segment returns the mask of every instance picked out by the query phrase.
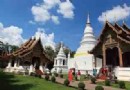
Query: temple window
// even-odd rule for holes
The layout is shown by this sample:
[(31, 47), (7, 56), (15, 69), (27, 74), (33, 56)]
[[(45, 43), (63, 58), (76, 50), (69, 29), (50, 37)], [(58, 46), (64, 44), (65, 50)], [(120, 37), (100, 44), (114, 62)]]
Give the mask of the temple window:
[(63, 65), (65, 65), (65, 60), (63, 58)]

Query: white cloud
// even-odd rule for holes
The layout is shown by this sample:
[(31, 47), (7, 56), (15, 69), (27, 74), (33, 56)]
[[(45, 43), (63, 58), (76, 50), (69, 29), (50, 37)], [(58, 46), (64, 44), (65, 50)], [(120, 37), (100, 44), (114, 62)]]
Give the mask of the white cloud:
[[(54, 50), (55, 48), (54, 35), (54, 33), (48, 34), (46, 34), (44, 29), (42, 28), (38, 28), (37, 32), (35, 33), (35, 37), (38, 38), (39, 38), (40, 35), (41, 39), (41, 40), (44, 47), (47, 46), (51, 46)], [(42, 34), (41, 32), (42, 30)]]
[[(13, 25), (8, 27), (4, 27), (4, 26), (1, 22), (0, 24), (0, 41), (5, 42), (3, 43), (7, 43), (11, 45), (15, 45), (19, 46), (25, 42), (26, 41), (28, 40), (26, 38), (25, 40), (22, 36), (23, 30), (21, 28), (14, 26)], [(47, 34), (45, 33), (45, 29), (43, 28), (38, 28), (37, 31), (34, 36), (37, 38), (39, 38), (40, 35), (41, 37), (41, 39), (43, 46), (48, 46), (48, 45), (52, 46), (53, 49), (55, 49), (54, 34), (55, 33)]]
[(98, 19), (99, 21), (104, 22), (106, 19), (111, 22), (115, 21), (116, 18), (116, 21), (122, 20), (130, 16), (130, 7), (125, 4), (122, 6), (119, 5), (115, 7), (112, 8), (114, 9), (108, 10), (102, 13), (103, 14), (99, 16)]
[(32, 8), (32, 12), (34, 16), (34, 20), (37, 22), (45, 22), (49, 20), (50, 20), (51, 17), (49, 12), (47, 12), (49, 11), (45, 9), (41, 6), (33, 6)]
[(74, 7), (72, 3), (68, 0), (65, 2), (63, 2), (59, 4), (59, 9), (56, 11), (61, 14), (62, 14), (64, 18), (73, 18), (74, 16), (74, 10), (73, 12), (74, 8)]
[(20, 45), (24, 42), (26, 41), (26, 39), (22, 39), (24, 38), (20, 35), (24, 32), (23, 31), (21, 28), (14, 26), (4, 27), (4, 26), (1, 22), (0, 24), (0, 41), (4, 42), (5, 43), (9, 43), (11, 45), (15, 45), (19, 46)]
[(44, 8), (49, 9), (51, 9), (57, 5), (60, 4), (60, 0), (43, 0), (44, 2), (44, 6), (43, 4)]
[(59, 24), (60, 23), (59, 20), (58, 16), (54, 16), (54, 14), (51, 18), (52, 20), (55, 24)]
[(55, 24), (59, 24), (60, 23), (58, 18), (60, 17), (54, 15), (52, 11), (52, 10), (57, 12), (56, 13), (56, 14), (60, 14), (63, 15), (64, 18), (73, 18), (74, 16), (74, 10), (73, 12), (74, 8), (74, 7), (72, 3), (68, 0), (67, 0), (63, 2), (62, 2), (59, 0), (43, 0), (43, 2), (34, 6), (33, 5), (31, 9), (33, 16), (34, 14), (34, 21), (38, 22), (42, 22), (44, 23), (48, 21), (51, 21), (55, 23)]

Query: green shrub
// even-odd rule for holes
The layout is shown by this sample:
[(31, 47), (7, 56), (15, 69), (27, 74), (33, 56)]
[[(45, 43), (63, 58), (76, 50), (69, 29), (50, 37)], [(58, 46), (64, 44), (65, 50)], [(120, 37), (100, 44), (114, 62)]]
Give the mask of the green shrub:
[(45, 76), (45, 80), (49, 81), (47, 80), (49, 80), (49, 75), (47, 73)]
[(115, 84), (118, 84), (118, 80), (115, 80)]
[(41, 78), (41, 75), (38, 75), (39, 78)]
[(96, 85), (95, 90), (103, 90), (105, 89), (101, 86), (97, 86)]
[(56, 77), (58, 77), (58, 73), (55, 72), (54, 75)]
[(54, 76), (52, 76), (51, 79), (52, 82), (55, 82), (56, 80)]
[(125, 89), (125, 82), (124, 81), (120, 81), (119, 84), (119, 88)]
[(105, 84), (106, 86), (110, 86), (110, 80), (105, 80)]
[(36, 73), (32, 72), (31, 71), (30, 76), (35, 76), (35, 74)]
[(63, 74), (58, 75), (61, 77), (59, 78), (63, 78)]
[(69, 80), (67, 78), (64, 82), (64, 85), (67, 86), (70, 84)]
[(96, 83), (96, 78), (92, 77), (91, 79), (91, 83), (94, 84)]
[(84, 90), (85, 86), (86, 85), (82, 82), (79, 82), (78, 85), (78, 89), (83, 90)]

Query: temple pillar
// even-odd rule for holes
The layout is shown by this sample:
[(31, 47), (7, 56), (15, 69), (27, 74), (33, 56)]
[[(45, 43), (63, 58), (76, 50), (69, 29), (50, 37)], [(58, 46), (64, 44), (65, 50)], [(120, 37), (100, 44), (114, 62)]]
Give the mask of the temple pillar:
[(11, 66), (11, 64), (12, 60), (9, 60), (7, 68), (10, 68)]
[(66, 58), (65, 63), (66, 66), (68, 61), (68, 60)]
[(43, 68), (43, 63), (41, 61), (39, 68), (42, 72), (44, 71)]
[(34, 68), (32, 64), (31, 64), (29, 68), (29, 76), (31, 73), (32, 72), (34, 71)]
[(123, 63), (122, 56), (122, 51), (120, 47), (118, 47), (119, 57), (119, 61), (120, 67), (123, 67)]
[(5, 70), (5, 72), (10, 72), (11, 68), (11, 64), (12, 60), (9, 60), (8, 65)]
[(61, 66), (65, 65), (64, 64), (64, 60), (62, 58), (62, 65)]
[(57, 59), (55, 59), (54, 66), (58, 65), (57, 64)]
[(14, 64), (14, 68), (17, 68), (17, 60), (15, 60)]
[(106, 50), (104, 44), (103, 47), (103, 66), (106, 66)]

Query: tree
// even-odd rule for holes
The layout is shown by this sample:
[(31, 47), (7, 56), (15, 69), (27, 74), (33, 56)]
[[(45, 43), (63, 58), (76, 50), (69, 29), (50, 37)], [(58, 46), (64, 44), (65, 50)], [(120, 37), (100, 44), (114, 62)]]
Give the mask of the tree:
[(45, 46), (45, 48), (44, 48), (47, 56), (49, 59), (53, 61), (56, 55), (52, 47), (50, 46)]
[(13, 45), (9, 45), (7, 42), (4, 46), (4, 48), (5, 52), (10, 53), (14, 52), (20, 47)]
[(70, 53), (70, 57), (73, 58), (74, 58), (75, 51), (73, 51)]
[(11, 45), (11, 50), (12, 48), (11, 52), (17, 51), (16, 50), (20, 47), (13, 45)]

